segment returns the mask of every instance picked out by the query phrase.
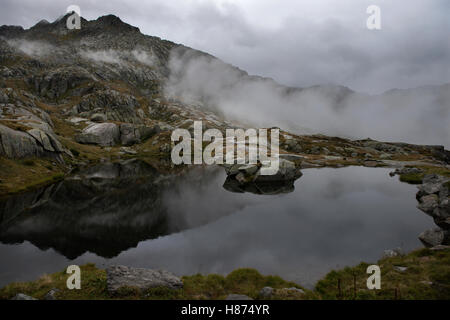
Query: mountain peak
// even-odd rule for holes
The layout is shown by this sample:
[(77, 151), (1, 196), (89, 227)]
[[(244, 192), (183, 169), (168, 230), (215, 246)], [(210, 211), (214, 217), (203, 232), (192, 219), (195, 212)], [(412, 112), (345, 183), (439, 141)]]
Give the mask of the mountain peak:
[(139, 28), (130, 25), (124, 22), (118, 17), (112, 14), (108, 14), (110, 15), (101, 16), (95, 21), (103, 26), (106, 26), (114, 28), (117, 28), (121, 30), (127, 31), (131, 31), (140, 32)]

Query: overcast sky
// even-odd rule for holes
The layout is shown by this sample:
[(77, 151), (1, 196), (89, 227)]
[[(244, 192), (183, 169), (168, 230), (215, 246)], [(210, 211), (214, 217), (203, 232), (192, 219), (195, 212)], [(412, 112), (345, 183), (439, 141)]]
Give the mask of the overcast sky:
[[(303, 87), (318, 84), (342, 84), (358, 91), (376, 93), (393, 88), (406, 88), (450, 82), (450, 1), (446, 0), (309, 0), (151, 0), (105, 1), (83, 0), (58, 1), (42, 0), (1, 0), (0, 24), (31, 26), (43, 18), (52, 21), (65, 12), (68, 5), (73, 4), (80, 6), (83, 17), (90, 20), (106, 14), (115, 14), (124, 21), (140, 28), (141, 32), (177, 42), (212, 54), (253, 74), (270, 77), (285, 85)], [(375, 31), (366, 29), (367, 7), (373, 3), (381, 8), (381, 30)]]

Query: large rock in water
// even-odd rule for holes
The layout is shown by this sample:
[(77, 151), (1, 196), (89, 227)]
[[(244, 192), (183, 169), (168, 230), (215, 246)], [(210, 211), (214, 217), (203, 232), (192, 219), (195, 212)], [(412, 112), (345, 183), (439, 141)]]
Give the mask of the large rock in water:
[(107, 277), (107, 288), (109, 292), (113, 293), (117, 292), (120, 287), (133, 287), (145, 290), (150, 288), (161, 287), (172, 289), (178, 289), (183, 287), (183, 283), (181, 279), (168, 271), (139, 268), (135, 268), (124, 266), (111, 266), (106, 269)]
[(255, 181), (267, 182), (276, 181), (292, 181), (297, 179), (302, 176), (301, 171), (296, 166), (293, 162), (280, 158), (278, 161), (278, 168), (277, 172), (273, 175), (261, 175), (261, 169), (257, 172)]
[(289, 181), (293, 181), (297, 179), (303, 175), (298, 167), (292, 162), (281, 158), (278, 161), (279, 166), (277, 171), (272, 175), (261, 175), (261, 165), (253, 164), (246, 165), (242, 164), (224, 165), (226, 173), (229, 177), (233, 177), (241, 184), (245, 184), (251, 182), (272, 182)]
[(431, 216), (432, 216), (436, 224), (445, 230), (450, 229), (450, 179), (446, 177), (445, 177), (432, 174), (424, 176), (422, 185), (418, 187), (419, 191), (417, 192), (416, 197), (419, 202), (418, 208), (422, 211)]
[(120, 138), (120, 132), (119, 128), (116, 124), (112, 123), (100, 123), (98, 124), (92, 124), (85, 128), (82, 133), (76, 136), (76, 141), (80, 143), (87, 144), (96, 144), (102, 146), (113, 146), (119, 142)]
[(233, 192), (248, 192), (256, 194), (275, 194), (292, 192), (294, 189), (294, 181), (303, 175), (300, 170), (293, 162), (280, 158), (278, 161), (278, 170), (272, 175), (262, 175), (261, 172), (262, 164), (251, 164), (247, 165), (241, 164), (224, 165), (227, 176), (228, 176), (223, 186), (227, 190)]

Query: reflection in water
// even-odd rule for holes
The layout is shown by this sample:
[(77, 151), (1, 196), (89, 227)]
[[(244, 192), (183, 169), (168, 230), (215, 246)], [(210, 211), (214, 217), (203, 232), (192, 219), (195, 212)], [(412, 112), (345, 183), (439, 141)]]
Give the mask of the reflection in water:
[[(164, 197), (168, 190), (177, 190), (178, 180), (186, 180), (176, 176), (164, 176), (145, 162), (132, 160), (120, 163), (101, 164), (87, 169), (63, 181), (36, 191), (11, 197), (0, 203), (1, 220), (0, 225), (0, 241), (8, 244), (21, 243), (26, 240), (43, 250), (51, 247), (71, 260), (89, 251), (103, 257), (110, 258), (131, 247), (135, 247), (140, 241), (154, 238), (208, 222), (209, 216), (187, 217), (167, 208), (171, 199)], [(207, 182), (210, 175), (206, 174), (201, 177)], [(199, 183), (198, 179), (190, 179), (193, 184)]]
[(73, 263), (122, 264), (139, 267), (162, 268), (180, 274), (227, 272), (240, 267), (253, 267), (264, 273), (276, 274), (305, 285), (311, 285), (332, 268), (378, 259), (383, 250), (400, 246), (407, 250), (421, 246), (416, 235), (432, 225), (432, 220), (416, 209), (415, 187), (401, 183), (396, 179), (389, 178), (387, 169), (358, 167), (335, 169), (305, 169), (303, 177), (295, 182), (295, 191), (286, 185), (263, 193), (284, 193), (262, 196), (251, 193), (229, 193), (223, 168), (196, 167), (178, 176), (164, 176), (145, 163), (134, 161), (129, 163), (102, 165), (79, 173), (75, 177), (39, 191), (9, 198), (0, 204), (0, 256), (3, 262), (0, 268), (0, 285), (13, 281), (31, 279), (41, 274), (60, 270)]

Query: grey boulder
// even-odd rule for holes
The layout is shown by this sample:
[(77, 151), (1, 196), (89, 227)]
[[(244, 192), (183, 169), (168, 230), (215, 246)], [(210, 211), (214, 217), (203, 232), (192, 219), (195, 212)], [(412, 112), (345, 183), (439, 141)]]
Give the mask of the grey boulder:
[(15, 296), (10, 300), (38, 300), (30, 296), (26, 295), (22, 293), (17, 293), (19, 294), (15, 294), (17, 295)]
[(46, 151), (55, 152), (63, 152), (64, 150), (63, 146), (61, 144), (58, 140), (52, 133), (48, 132), (44, 132), (43, 130), (37, 129), (32, 129), (27, 131), (28, 135), (29, 134), (39, 142)]
[(60, 290), (56, 288), (54, 288), (50, 290), (44, 297), (45, 300), (57, 300), (56, 295), (56, 294), (61, 291)]
[(101, 113), (97, 113), (93, 114), (90, 118), (91, 121), (101, 123), (106, 121), (107, 120), (107, 116), (105, 114)]
[(297, 168), (293, 162), (280, 158), (278, 161), (278, 170), (272, 175), (262, 175), (260, 170), (257, 172), (255, 181), (265, 182), (276, 181), (286, 181), (295, 180), (302, 176), (301, 171)]
[(76, 141), (80, 143), (87, 144), (96, 144), (102, 146), (114, 146), (119, 142), (120, 138), (120, 132), (119, 128), (116, 124), (112, 123), (99, 123), (97, 124), (92, 124), (85, 128), (82, 133), (76, 136)]
[(128, 123), (120, 124), (120, 139), (123, 146), (129, 146), (134, 144), (139, 143), (160, 132), (159, 126), (149, 127), (142, 125), (136, 125)]
[(262, 288), (259, 293), (259, 296), (262, 298), (266, 298), (266, 299), (271, 297), (273, 294), (274, 289), (271, 287), (265, 286), (267, 287)]
[(4, 156), (8, 158), (23, 158), (29, 156), (37, 156), (43, 151), (41, 147), (37, 144), (35, 138), (28, 134), (24, 132), (12, 129), (6, 126), (0, 125), (0, 155)]
[(427, 247), (434, 247), (440, 245), (445, 245), (449, 244), (449, 236), (448, 232), (438, 228), (434, 228), (436, 229), (430, 229), (423, 232), (419, 235), (419, 240)]
[(123, 266), (111, 266), (106, 269), (107, 277), (107, 290), (111, 293), (116, 293), (120, 287), (135, 287), (144, 290), (157, 287), (163, 287), (171, 289), (178, 289), (183, 287), (183, 283), (181, 279), (168, 271), (162, 270), (156, 270)]

